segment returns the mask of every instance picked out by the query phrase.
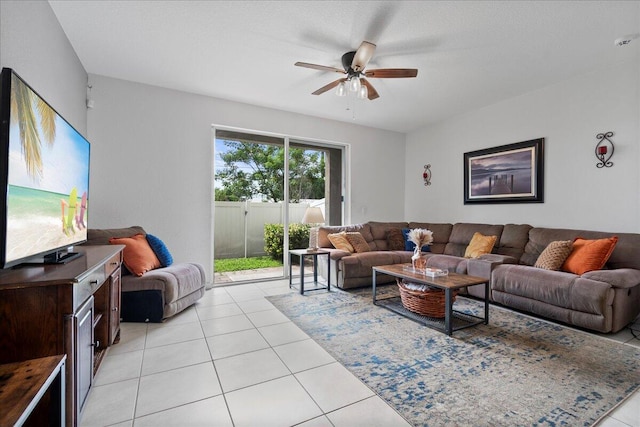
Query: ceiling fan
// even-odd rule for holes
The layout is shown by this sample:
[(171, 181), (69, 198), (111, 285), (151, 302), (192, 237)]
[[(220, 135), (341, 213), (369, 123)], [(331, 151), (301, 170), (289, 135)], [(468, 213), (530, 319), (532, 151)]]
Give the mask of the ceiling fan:
[(376, 45), (367, 41), (363, 41), (357, 50), (345, 53), (342, 57), (342, 64), (344, 69), (302, 62), (297, 62), (293, 65), (318, 70), (336, 72), (342, 74), (346, 74), (346, 77), (341, 78), (330, 83), (324, 86), (312, 93), (314, 95), (319, 95), (328, 91), (338, 86), (337, 94), (340, 96), (346, 95), (347, 85), (349, 90), (356, 92), (359, 98), (372, 100), (379, 97), (378, 93), (365, 77), (370, 78), (403, 78), (416, 77), (418, 70), (413, 69), (390, 68), (365, 70), (368, 63), (373, 56), (375, 51)]

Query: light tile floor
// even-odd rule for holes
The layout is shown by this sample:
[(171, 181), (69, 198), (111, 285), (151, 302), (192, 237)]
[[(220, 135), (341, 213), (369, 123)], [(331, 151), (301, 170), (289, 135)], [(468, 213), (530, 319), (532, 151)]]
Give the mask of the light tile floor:
[[(197, 304), (161, 324), (123, 323), (120, 342), (111, 347), (100, 368), (89, 396), (80, 423), (81, 427), (98, 426), (138, 427), (143, 426), (303, 426), (307, 427), (408, 426), (407, 422), (379, 397), (277, 310), (263, 297), (289, 292), (288, 282), (281, 280), (214, 288), (209, 290)], [(640, 427), (640, 390), (598, 425), (605, 427)], [(611, 338), (640, 347), (640, 343), (627, 329)], [(634, 328), (640, 330), (640, 320)]]

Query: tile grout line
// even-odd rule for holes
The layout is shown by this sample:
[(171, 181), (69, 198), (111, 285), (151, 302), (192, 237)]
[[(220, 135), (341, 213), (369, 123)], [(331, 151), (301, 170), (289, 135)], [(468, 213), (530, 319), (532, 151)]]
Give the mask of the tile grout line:
[[(227, 400), (226, 394), (222, 386), (221, 380), (217, 369), (209, 343), (207, 339), (206, 334), (202, 325), (202, 322), (196, 308), (196, 315), (202, 331), (203, 335), (211, 360), (212, 365), (219, 385), (222, 398), (223, 398), (226, 410), (232, 425), (232, 426), (236, 426)], [(225, 294), (228, 295), (228, 291), (227, 293), (225, 289)]]
[(142, 372), (144, 364), (144, 358), (147, 348), (147, 341), (149, 330), (149, 326), (147, 322), (145, 330), (145, 337), (143, 345), (143, 349), (142, 358), (139, 369), (139, 375), (137, 381), (137, 385), (135, 401), (133, 407), (133, 412), (131, 421), (133, 426), (135, 423), (137, 408), (139, 401), (140, 386), (141, 384)]
[[(326, 417), (326, 413), (319, 404), (304, 386), (296, 376), (295, 374), (282, 358), (279, 353), (275, 350), (274, 346), (264, 337), (258, 328), (256, 328), (263, 338), (269, 345), (270, 349), (274, 352), (276, 356), (286, 368), (290, 373), (288, 376), (290, 375), (304, 391), (307, 395), (313, 402), (322, 414), (315, 417), (300, 421), (294, 425), (298, 425), (309, 421), (315, 419), (322, 417), (328, 420), (333, 427), (335, 425)], [(297, 342), (303, 341), (305, 340), (299, 340), (288, 343), (280, 344), (279, 346), (285, 345)], [(278, 309), (269, 302), (276, 311)], [(289, 319), (288, 322), (294, 323)], [(310, 336), (308, 339), (313, 340)]]

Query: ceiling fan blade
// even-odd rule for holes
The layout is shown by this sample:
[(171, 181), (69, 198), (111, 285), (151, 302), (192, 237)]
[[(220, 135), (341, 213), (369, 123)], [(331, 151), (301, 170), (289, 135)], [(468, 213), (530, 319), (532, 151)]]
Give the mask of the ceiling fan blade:
[(345, 71), (343, 69), (339, 69), (334, 67), (320, 65), (308, 63), (300, 62), (296, 62), (294, 65), (296, 66), (313, 69), (317, 70), (328, 71), (336, 72), (338, 73), (345, 74)]
[(324, 93), (339, 85), (341, 82), (345, 82), (347, 80), (346, 78), (342, 78), (332, 82), (313, 92), (312, 94), (315, 95), (319, 95)]
[(362, 71), (366, 66), (372, 57), (375, 51), (376, 45), (367, 41), (363, 41), (360, 46), (357, 50), (354, 56), (351, 64), (351, 68), (356, 72)]
[(400, 78), (417, 77), (418, 69), (389, 69), (378, 69), (368, 70), (364, 73), (366, 77), (375, 78)]
[(371, 100), (375, 99), (379, 97), (379, 95), (375, 88), (365, 79), (361, 77), (361, 83), (367, 87), (368, 95), (368, 99)]

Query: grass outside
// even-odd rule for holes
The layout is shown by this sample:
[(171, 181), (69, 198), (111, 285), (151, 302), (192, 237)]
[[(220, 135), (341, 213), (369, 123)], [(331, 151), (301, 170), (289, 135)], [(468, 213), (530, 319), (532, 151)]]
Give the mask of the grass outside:
[(282, 262), (275, 260), (268, 256), (262, 257), (244, 258), (222, 259), (215, 259), (215, 269), (216, 273), (249, 270), (274, 267), (282, 267)]

